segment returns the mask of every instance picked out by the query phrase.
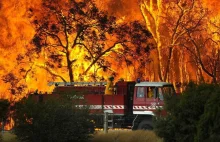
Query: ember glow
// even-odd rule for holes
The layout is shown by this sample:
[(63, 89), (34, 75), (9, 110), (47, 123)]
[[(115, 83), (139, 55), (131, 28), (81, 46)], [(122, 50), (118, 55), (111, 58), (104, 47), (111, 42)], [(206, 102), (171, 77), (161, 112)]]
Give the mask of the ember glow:
[[(105, 55), (105, 59), (112, 64), (110, 70), (106, 71), (101, 70), (97, 65), (93, 65), (85, 75), (81, 75), (90, 64), (84, 60), (85, 51), (77, 49), (72, 53), (77, 60), (73, 67), (74, 73), (74, 81), (95, 81), (105, 80), (109, 75), (116, 74), (116, 79), (123, 78), (126, 80), (135, 80), (138, 76), (144, 79), (148, 78), (152, 81), (156, 81), (160, 80), (172, 82), (179, 82), (184, 83), (193, 80), (198, 82), (202, 80), (207, 82), (211, 82), (213, 78), (206, 74), (211, 71), (214, 66), (209, 66), (206, 62), (212, 62), (219, 61), (218, 54), (219, 56), (219, 4), (218, 0), (212, 1), (205, 0), (201, 1), (203, 7), (209, 9), (208, 16), (212, 21), (208, 21), (205, 17), (202, 21), (199, 29), (207, 29), (208, 31), (197, 32), (187, 35), (184, 31), (184, 26), (188, 27), (191, 25), (184, 25), (190, 15), (184, 15), (179, 27), (176, 30), (176, 33), (171, 33), (176, 29), (172, 22), (177, 22), (178, 17), (174, 15), (180, 12), (176, 8), (173, 13), (167, 10), (168, 7), (178, 8), (178, 6), (184, 7), (192, 3), (183, 2), (176, 6), (177, 0), (117, 0), (119, 1), (111, 0), (104, 1), (102, 0), (95, 0), (100, 9), (108, 10), (109, 14), (116, 16), (121, 23), (135, 20), (139, 20), (146, 25), (147, 29), (152, 33), (156, 46), (151, 52), (150, 57), (150, 61), (145, 64), (140, 64), (140, 60), (146, 59), (143, 57), (129, 57), (133, 62), (131, 67), (125, 62), (120, 62), (118, 58), (117, 61), (113, 52)], [(36, 59), (37, 54), (33, 54), (33, 57), (26, 57), (25, 55), (29, 49), (33, 48), (31, 42), (35, 33), (33, 22), (34, 17), (38, 15), (41, 10), (41, 1), (21, 0), (8, 0), (6, 1), (0, 1), (0, 35), (1, 39), (0, 46), (0, 81), (1, 85), (0, 90), (0, 98), (6, 98), (11, 100), (15, 100), (23, 96), (29, 92), (37, 89), (45, 92), (54, 89), (46, 84), (51, 81), (63, 81), (59, 78), (54, 78), (51, 74), (56, 73), (51, 70), (45, 70), (46, 52), (41, 52), (40, 57)], [(203, 64), (206, 70), (200, 65), (196, 58), (189, 53), (197, 49), (193, 43), (183, 45), (185, 39), (190, 36), (195, 37), (196, 43), (199, 44), (199, 40), (203, 40), (212, 38), (214, 42), (210, 42), (205, 45), (206, 49), (201, 51)], [(68, 79), (68, 73), (57, 68), (57, 73)], [(218, 70), (220, 66), (216, 65), (216, 80), (219, 81), (219, 75)], [(16, 94), (12, 94), (11, 88), (17, 88)], [(141, 76), (137, 75), (140, 70), (145, 73)], [(195, 47), (193, 50), (187, 49), (188, 46)], [(3, 78), (10, 73), (6, 81)], [(21, 71), (21, 65), (24, 70), (26, 71)], [(120, 47), (115, 48), (120, 50)], [(200, 34), (202, 38), (199, 39)], [(207, 52), (209, 55), (205, 56)], [(197, 8), (193, 11), (196, 12)], [(13, 78), (14, 82), (11, 81)]]

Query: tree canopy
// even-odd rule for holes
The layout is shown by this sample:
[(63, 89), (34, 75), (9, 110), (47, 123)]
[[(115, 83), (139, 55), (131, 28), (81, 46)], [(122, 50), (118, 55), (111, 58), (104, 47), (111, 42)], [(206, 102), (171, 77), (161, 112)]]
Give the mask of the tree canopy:
[[(116, 58), (122, 56), (133, 56), (140, 53), (140, 50), (145, 50), (145, 58), (147, 58), (147, 54), (151, 48), (148, 40), (151, 36), (150, 32), (146, 30), (143, 25), (136, 21), (129, 23), (123, 23), (115, 17), (110, 15), (105, 11), (99, 10), (93, 1), (89, 0), (78, 1), (72, 0), (67, 2), (61, 2), (57, 1), (56, 3), (49, 1), (44, 1), (43, 6), (43, 12), (41, 15), (37, 15), (33, 22), (36, 27), (36, 33), (33, 39), (33, 43), (36, 48), (36, 52), (41, 53), (46, 53), (44, 56), (46, 65), (40, 67), (44, 68), (54, 76), (58, 77), (64, 81), (67, 81), (66, 77), (60, 76), (59, 69), (68, 71), (68, 77), (70, 82), (74, 82), (74, 74), (86, 75), (91, 68), (95, 66), (99, 69), (107, 70), (112, 67), (110, 62), (108, 56), (112, 56)], [(77, 68), (81, 66), (82, 69)]]

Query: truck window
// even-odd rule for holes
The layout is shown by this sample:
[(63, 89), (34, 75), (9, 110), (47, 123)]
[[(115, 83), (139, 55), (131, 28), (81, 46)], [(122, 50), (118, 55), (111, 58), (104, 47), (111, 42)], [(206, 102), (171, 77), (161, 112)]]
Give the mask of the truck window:
[(148, 90), (147, 93), (147, 97), (150, 98), (155, 98), (156, 96), (155, 97), (156, 93), (156, 88), (154, 87), (148, 87), (147, 90)]
[(173, 87), (171, 86), (164, 86), (163, 89), (163, 94), (166, 95), (173, 95), (175, 93)]
[(144, 91), (144, 87), (138, 87), (137, 90), (137, 98), (143, 98), (145, 93)]

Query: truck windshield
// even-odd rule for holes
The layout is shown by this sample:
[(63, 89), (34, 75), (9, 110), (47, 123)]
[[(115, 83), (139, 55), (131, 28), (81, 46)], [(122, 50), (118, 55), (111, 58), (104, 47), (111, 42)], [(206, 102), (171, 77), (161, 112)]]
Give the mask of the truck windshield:
[(162, 90), (163, 89), (162, 93), (163, 91), (163, 95), (173, 95), (175, 93), (173, 87), (174, 86), (163, 86)]

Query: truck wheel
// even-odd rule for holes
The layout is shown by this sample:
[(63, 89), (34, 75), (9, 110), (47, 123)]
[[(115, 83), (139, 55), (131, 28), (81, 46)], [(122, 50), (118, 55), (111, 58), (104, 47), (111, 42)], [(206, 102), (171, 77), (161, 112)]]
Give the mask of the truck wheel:
[(152, 122), (151, 122), (147, 120), (143, 120), (140, 124), (139, 122), (138, 129), (139, 130), (153, 130)]

